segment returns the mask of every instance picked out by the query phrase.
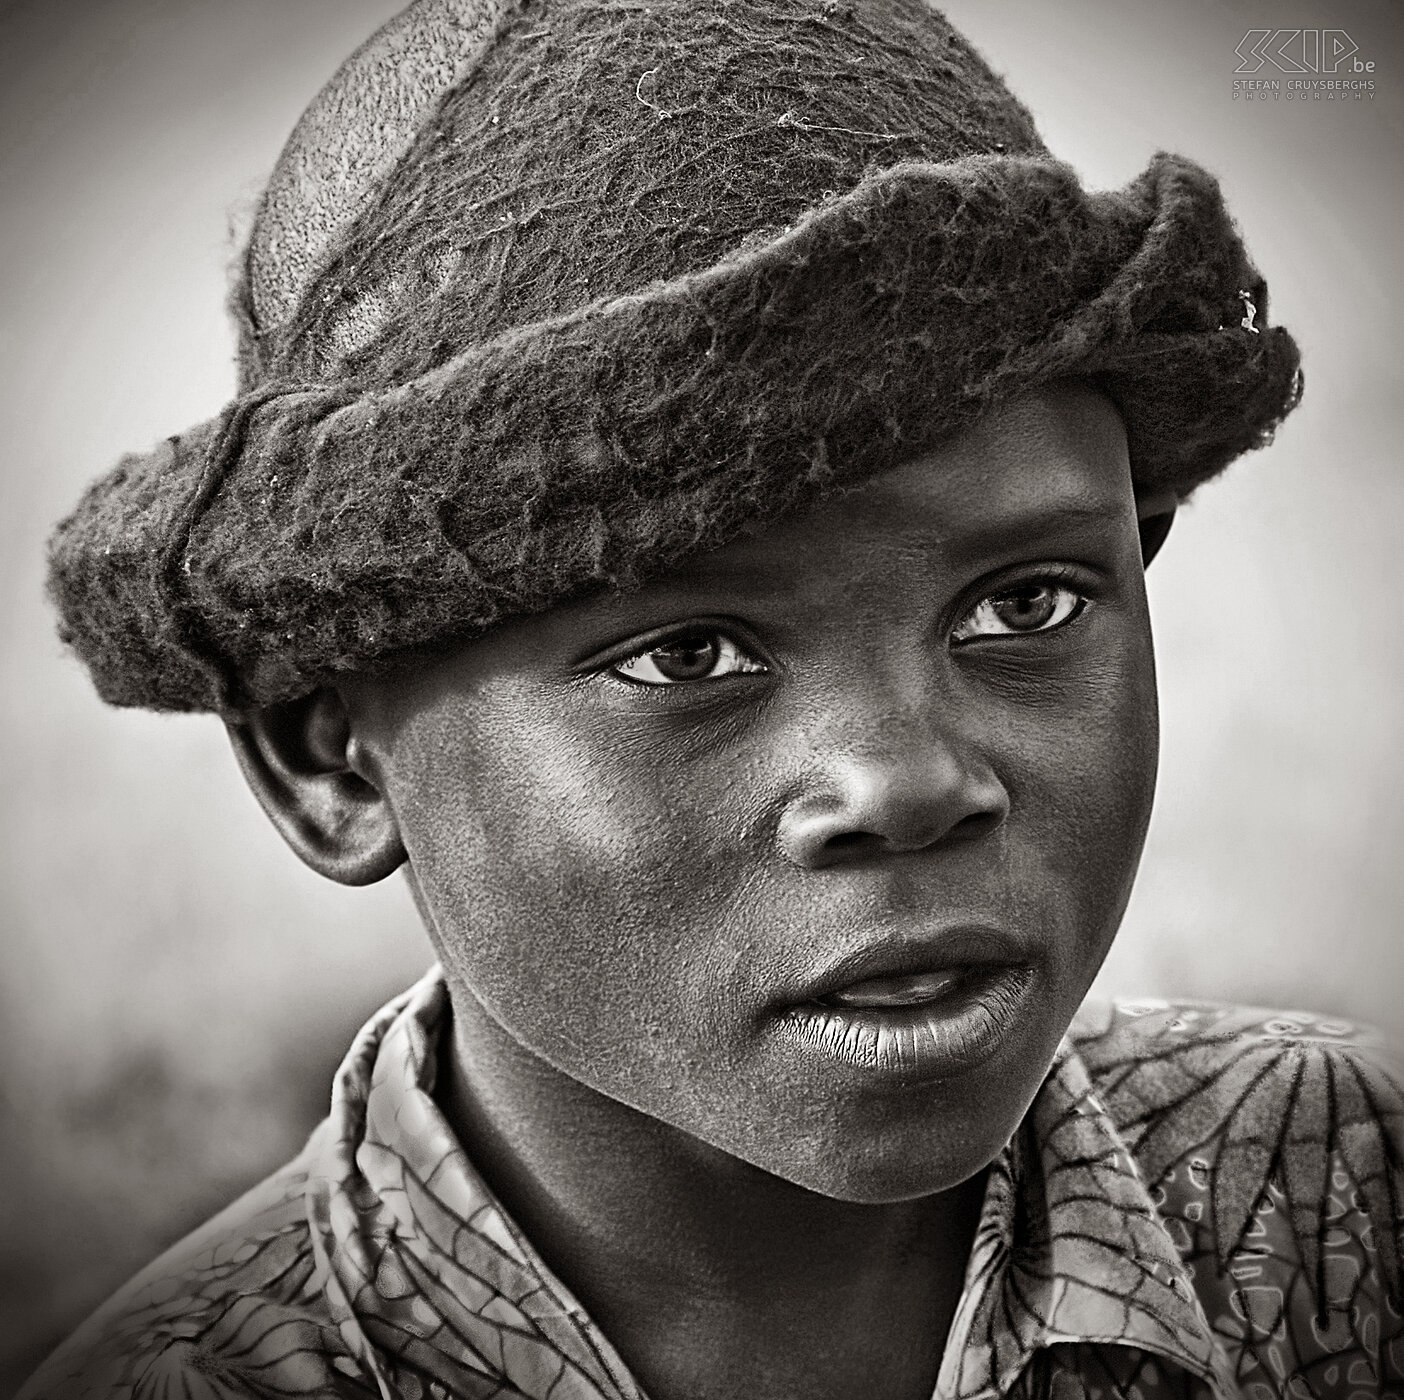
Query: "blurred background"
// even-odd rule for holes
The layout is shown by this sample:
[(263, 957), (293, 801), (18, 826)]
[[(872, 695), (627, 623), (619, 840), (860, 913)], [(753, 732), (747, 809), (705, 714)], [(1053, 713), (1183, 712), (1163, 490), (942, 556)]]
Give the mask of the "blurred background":
[[(106, 711), (55, 639), (42, 594), (42, 544), (51, 525), (118, 455), (216, 413), (232, 391), (232, 339), (222, 309), (233, 242), (297, 114), (348, 53), (399, 7), (398, 0), (13, 0), (0, 6), (0, 742), (5, 801), (0, 864), (0, 1394), (6, 1394), (78, 1318), (149, 1257), (293, 1152), (324, 1109), (330, 1073), (362, 1018), (427, 965), (429, 954), (400, 881), (354, 892), (320, 882), (283, 849), (243, 788), (217, 721)], [(1164, 741), (1160, 793), (1138, 892), (1100, 986), (1106, 991), (1306, 1006), (1404, 1031), (1404, 757), (1398, 539), (1404, 518), (1400, 164), (1404, 145), (1404, 11), (1395, 0), (949, 0), (945, 7), (1036, 112), (1047, 142), (1097, 186), (1123, 185), (1162, 146), (1195, 156), (1218, 174), (1273, 291), (1273, 317), (1292, 326), (1304, 348), (1309, 393), (1272, 448), (1245, 460), (1184, 512), (1150, 578), (1163, 681)], [(1341, 28), (1373, 67), (1374, 99), (1309, 102), (1234, 98), (1235, 50), (1249, 28)]]

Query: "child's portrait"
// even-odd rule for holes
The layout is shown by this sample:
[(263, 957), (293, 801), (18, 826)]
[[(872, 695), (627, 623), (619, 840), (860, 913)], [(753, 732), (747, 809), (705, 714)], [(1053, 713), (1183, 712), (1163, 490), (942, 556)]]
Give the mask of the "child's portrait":
[(24, 1399), (576, 1400), (1338, 1400), (1404, 1396), (1404, 1093), (1400, 1092), (1401, 674), (1397, 644), (1400, 19), (1393, 6), (908, 0), (156, 0), (6, 8), (7, 273), (7, 964), (0, 1083), (0, 1384)]

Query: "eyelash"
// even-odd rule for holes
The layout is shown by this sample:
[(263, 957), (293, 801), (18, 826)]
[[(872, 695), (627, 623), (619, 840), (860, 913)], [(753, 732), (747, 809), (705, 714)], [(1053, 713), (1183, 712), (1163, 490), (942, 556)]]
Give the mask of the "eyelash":
[[(683, 632), (659, 640), (611, 665), (608, 669), (609, 673), (628, 684), (658, 689), (684, 684), (709, 682), (728, 676), (767, 673), (770, 668), (752, 657), (723, 629), (714, 627)], [(713, 674), (679, 677), (667, 677), (653, 657), (660, 657), (669, 649), (683, 650), (689, 643), (702, 643), (693, 651), (702, 651), (709, 645), (714, 653), (707, 668), (710, 674), (720, 664), (729, 664), (733, 667), (719, 676)], [(625, 668), (643, 664), (651, 667), (658, 679), (628, 674)]]
[[(1065, 568), (1049, 570), (1013, 581), (1006, 586), (985, 592), (974, 605), (964, 612), (951, 630), (952, 644), (960, 646), (1000, 637), (1030, 637), (1056, 631), (1076, 621), (1082, 616), (1091, 600), (1070, 570)], [(961, 635), (961, 629), (972, 622), (984, 608), (997, 621), (993, 608), (1000, 602), (1037, 593), (1051, 594), (1054, 608), (1054, 618), (1039, 625), (1023, 629), (1007, 626), (1002, 629)]]
[[(964, 646), (994, 638), (1038, 636), (1068, 626), (1083, 615), (1090, 601), (1067, 569), (1049, 569), (985, 593), (963, 613), (950, 632), (953, 646)], [(732, 676), (766, 674), (772, 669), (756, 659), (723, 628), (715, 626), (689, 629), (657, 639), (604, 668), (601, 673), (629, 686), (658, 690), (707, 683)], [(960, 636), (961, 629), (983, 610), (1002, 601), (1040, 590), (1049, 590), (1055, 597), (1055, 615), (1052, 621), (1023, 631), (1012, 627)], [(726, 661), (740, 663), (720, 676), (708, 675), (673, 679), (662, 674), (654, 657), (690, 642), (713, 643), (717, 653), (709, 670)], [(658, 675), (657, 679), (628, 674), (624, 668), (648, 663)], [(1063, 607), (1062, 615), (1057, 615), (1058, 605)]]

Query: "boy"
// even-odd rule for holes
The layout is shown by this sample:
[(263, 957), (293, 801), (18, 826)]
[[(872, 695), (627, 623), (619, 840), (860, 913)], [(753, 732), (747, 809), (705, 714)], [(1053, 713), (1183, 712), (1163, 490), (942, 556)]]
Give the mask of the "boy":
[(45, 1365), (26, 1394), (772, 1396), (1389, 1394), (1400, 1385), (1399, 1094), (1347, 1027), (1202, 1006), (1088, 1015), (1063, 1039), (1125, 908), (1150, 806), (1156, 745), (1153, 668), (1141, 576), (1181, 498), (1267, 434), (1297, 399), (1296, 357), (1205, 173), (1165, 156), (1121, 195), (1089, 195), (1044, 151), (1026, 113), (943, 20), (917, 3), (420, 3), (357, 53), (303, 118), (264, 196), (240, 285), (242, 394), (221, 419), (118, 466), (58, 532), (52, 577), (66, 632), (110, 701), (222, 713), (249, 784), (298, 855), (331, 879), (363, 884), (405, 867), (442, 967), (368, 1025), (339, 1074), (331, 1114), (301, 1157), (136, 1278)]

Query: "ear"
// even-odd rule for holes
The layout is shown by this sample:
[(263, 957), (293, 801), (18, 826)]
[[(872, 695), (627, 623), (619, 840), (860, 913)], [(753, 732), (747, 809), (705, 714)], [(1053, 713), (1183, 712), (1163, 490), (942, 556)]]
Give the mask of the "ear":
[(1137, 512), (1143, 565), (1149, 565), (1166, 540), (1174, 520), (1178, 501), (1173, 491), (1165, 490), (1137, 497)]
[(279, 833), (307, 865), (329, 879), (348, 885), (365, 885), (387, 877), (405, 861), (406, 854), (390, 804), (368, 774), (353, 734), (346, 706), (336, 690), (325, 688), (297, 700), (266, 707), (228, 725), (232, 745), (247, 782)]

